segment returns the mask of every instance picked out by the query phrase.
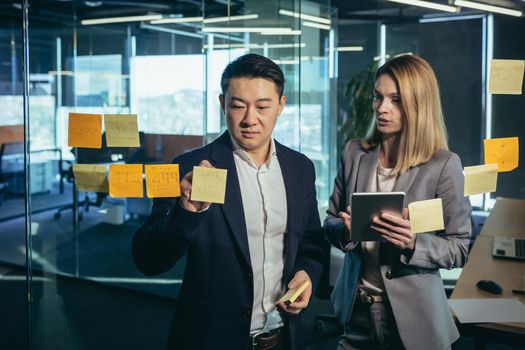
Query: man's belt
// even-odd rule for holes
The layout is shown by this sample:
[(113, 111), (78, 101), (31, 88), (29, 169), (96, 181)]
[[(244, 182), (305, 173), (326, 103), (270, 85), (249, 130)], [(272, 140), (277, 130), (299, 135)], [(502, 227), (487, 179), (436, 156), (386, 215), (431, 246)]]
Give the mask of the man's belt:
[(276, 329), (261, 333), (257, 333), (253, 335), (250, 335), (250, 339), (252, 346), (252, 350), (265, 350), (276, 349), (281, 342), (282, 344), (283, 338), (283, 327), (281, 327)]

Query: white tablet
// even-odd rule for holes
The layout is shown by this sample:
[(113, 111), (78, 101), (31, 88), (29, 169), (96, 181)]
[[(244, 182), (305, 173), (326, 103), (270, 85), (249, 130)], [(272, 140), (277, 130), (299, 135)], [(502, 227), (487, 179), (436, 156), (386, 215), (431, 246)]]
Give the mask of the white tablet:
[(399, 215), (402, 215), (405, 193), (403, 192), (364, 192), (360, 193), (353, 193), (351, 200), (351, 241), (385, 241), (380, 233), (370, 228), (373, 218), (379, 215), (383, 212), (387, 212)]

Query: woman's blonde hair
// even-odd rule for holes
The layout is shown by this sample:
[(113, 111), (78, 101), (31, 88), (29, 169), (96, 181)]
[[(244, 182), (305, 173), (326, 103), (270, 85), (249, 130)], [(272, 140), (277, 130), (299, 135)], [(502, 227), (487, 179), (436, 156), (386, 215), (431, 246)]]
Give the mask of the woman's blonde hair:
[[(442, 112), (438, 84), (434, 72), (428, 63), (420, 57), (413, 55), (400, 55), (388, 61), (378, 69), (375, 76), (376, 81), (383, 74), (390, 76), (395, 82), (400, 96), (402, 119), (402, 128), (400, 132), (399, 144), (396, 164), (393, 170), (393, 174), (404, 172), (410, 168), (426, 162), (440, 149), (448, 149), (447, 135)], [(368, 150), (375, 147), (381, 143), (381, 135), (377, 128), (376, 121), (373, 117), (367, 136), (363, 139), (362, 146)]]

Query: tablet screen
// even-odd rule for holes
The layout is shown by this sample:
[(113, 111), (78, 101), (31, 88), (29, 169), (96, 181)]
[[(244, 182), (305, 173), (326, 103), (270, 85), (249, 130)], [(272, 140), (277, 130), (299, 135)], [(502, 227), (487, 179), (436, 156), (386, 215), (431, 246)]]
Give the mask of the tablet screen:
[(363, 192), (361, 193), (353, 193), (351, 201), (351, 241), (385, 241), (380, 233), (370, 228), (373, 218), (383, 212), (387, 212), (399, 215), (402, 215), (405, 192)]

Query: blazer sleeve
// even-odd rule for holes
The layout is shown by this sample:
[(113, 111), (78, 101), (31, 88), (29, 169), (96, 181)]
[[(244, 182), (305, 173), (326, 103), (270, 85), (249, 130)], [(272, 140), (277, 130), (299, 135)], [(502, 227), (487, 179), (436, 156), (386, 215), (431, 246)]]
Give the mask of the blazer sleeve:
[(337, 175), (334, 181), (334, 188), (329, 200), (329, 205), (326, 213), (327, 215), (324, 221), (323, 229), (326, 236), (332, 245), (344, 251), (352, 249), (358, 244), (349, 240), (348, 234), (345, 230), (343, 220), (339, 218), (338, 213), (341, 211), (347, 211), (345, 206), (348, 201), (346, 197), (347, 189), (347, 184), (349, 180), (345, 175), (348, 166), (347, 159), (351, 159), (350, 152), (352, 152), (351, 141), (347, 143), (342, 154), (340, 163)]
[(173, 267), (175, 264), (185, 253), (189, 244), (193, 241), (197, 234), (198, 228), (208, 211), (194, 213), (183, 209), (180, 203), (179, 199), (159, 199), (154, 202), (151, 214), (149, 215), (144, 223), (135, 234), (132, 243), (132, 252), (135, 264), (140, 271), (149, 276), (158, 274), (166, 271)]
[(466, 262), (468, 255), (468, 247), (471, 235), (471, 207), (468, 197), (464, 197), (464, 178), (462, 172), (462, 166), (459, 157), (452, 153), (445, 163), (439, 178), (436, 192), (436, 198), (441, 198), (443, 202), (443, 207), (445, 230), (434, 233), (426, 233), (416, 234), (415, 249), (411, 257), (401, 255), (401, 260), (404, 264), (416, 267), (430, 269), (463, 267)]
[[(135, 234), (132, 243), (132, 254), (136, 267), (147, 276), (159, 274), (171, 269), (186, 252), (188, 247), (198, 234), (198, 229), (210, 210), (195, 213), (184, 209), (181, 204), (180, 198), (161, 198), (155, 199), (151, 213)], [(179, 164), (181, 176), (191, 170), (197, 159), (205, 159), (207, 155), (200, 155), (191, 157), (187, 154), (174, 158), (173, 163)]]

